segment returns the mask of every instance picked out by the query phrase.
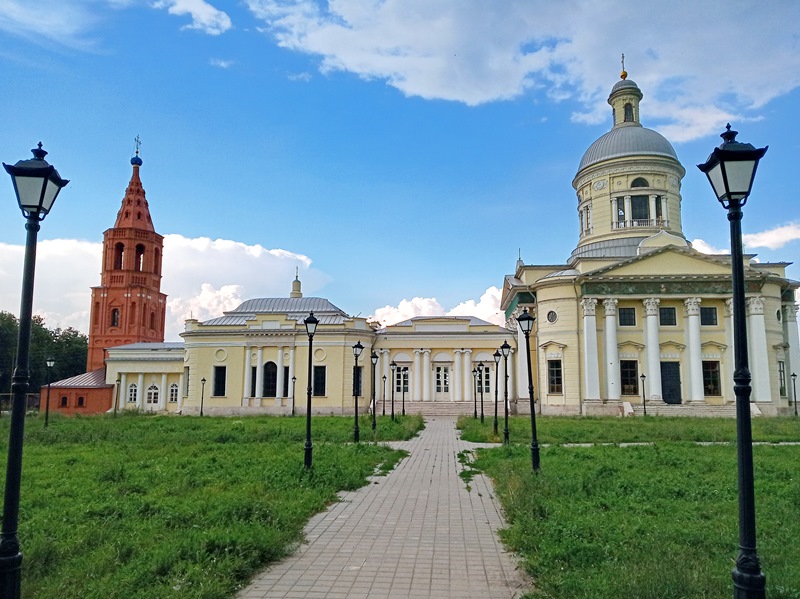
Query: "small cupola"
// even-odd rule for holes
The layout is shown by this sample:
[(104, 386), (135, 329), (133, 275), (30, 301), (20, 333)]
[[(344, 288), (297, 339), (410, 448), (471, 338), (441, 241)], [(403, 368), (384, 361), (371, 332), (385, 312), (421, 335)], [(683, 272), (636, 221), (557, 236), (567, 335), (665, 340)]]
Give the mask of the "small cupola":
[(290, 294), (290, 298), (302, 298), (303, 296), (301, 289), (301, 282), (299, 279), (299, 267), (296, 270), (296, 275), (295, 279), (292, 283), (292, 290)]

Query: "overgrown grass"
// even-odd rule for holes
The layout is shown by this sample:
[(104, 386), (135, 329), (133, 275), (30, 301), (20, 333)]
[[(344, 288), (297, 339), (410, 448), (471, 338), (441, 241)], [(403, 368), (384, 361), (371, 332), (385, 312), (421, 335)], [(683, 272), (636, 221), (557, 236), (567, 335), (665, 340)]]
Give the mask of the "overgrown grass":
[[(530, 419), (521, 417), (512, 419), (512, 445), (480, 451), (473, 466), (490, 474), (510, 525), (500, 534), (511, 549), (519, 553), (525, 568), (535, 579), (536, 590), (530, 597), (566, 599), (718, 599), (732, 596), (731, 569), (738, 550), (737, 472), (735, 444), (704, 446), (670, 439), (693, 441), (728, 441), (735, 438), (735, 423), (716, 419), (540, 419), (540, 439), (547, 443), (656, 441), (653, 445), (629, 447), (610, 446), (576, 447), (551, 446), (541, 449), (542, 472), (533, 476), (530, 461)], [(796, 541), (800, 534), (800, 475), (800, 446), (763, 446), (754, 447), (759, 555), (766, 573), (769, 599), (800, 599), (800, 551)], [(797, 424), (789, 419), (753, 419), (754, 438), (762, 440), (800, 440)], [(481, 428), (468, 418), (459, 421), (473, 439), (491, 440), (491, 422)]]
[[(352, 444), (353, 420), (339, 417), (313, 417), (312, 429), (314, 468), (307, 472), (303, 464), (306, 419), (273, 417), (219, 418), (137, 416), (62, 418), (52, 415), (49, 428), (43, 429), (41, 417), (27, 419), (19, 534), (23, 551), (23, 596), (28, 598), (47, 599), (223, 598), (231, 596), (255, 571), (290, 552), (302, 539), (302, 530), (308, 518), (336, 499), (336, 491), (358, 489), (377, 468), (386, 473), (404, 455), (384, 445), (365, 442), (373, 438), (369, 417), (360, 418), (362, 444)], [(379, 417), (376, 440), (408, 439), (422, 428), (422, 418), (409, 416), (392, 423), (389, 418)], [(0, 421), (0, 452), (7, 453), (8, 418)]]
[[(540, 444), (649, 442), (656, 441), (734, 442), (736, 438), (736, 421), (728, 418), (646, 417), (625, 418), (607, 417), (565, 417), (541, 416), (537, 414), (537, 436)], [(788, 417), (772, 418), (752, 418), (753, 440), (764, 442), (800, 441), (800, 418)], [(480, 421), (469, 416), (460, 416), (457, 424), (463, 439), (476, 442), (502, 442), (504, 423), (501, 415), (498, 426), (499, 437), (493, 434), (493, 418), (487, 417), (481, 426)], [(515, 416), (509, 418), (510, 443), (531, 443), (531, 425), (530, 416)]]

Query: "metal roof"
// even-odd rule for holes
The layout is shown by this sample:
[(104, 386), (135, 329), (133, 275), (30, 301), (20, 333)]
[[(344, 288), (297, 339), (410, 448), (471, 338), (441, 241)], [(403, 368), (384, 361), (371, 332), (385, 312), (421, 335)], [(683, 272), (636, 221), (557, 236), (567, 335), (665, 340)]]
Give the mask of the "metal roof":
[(672, 159), (679, 163), (676, 152), (668, 140), (655, 131), (644, 127), (636, 123), (628, 123), (616, 127), (602, 136), (589, 146), (582, 158), (577, 172), (604, 160), (628, 156), (660, 156)]
[(246, 301), (232, 311), (224, 313), (230, 315), (236, 313), (248, 313), (252, 314), (269, 313), (308, 313), (312, 311), (317, 312), (334, 312), (346, 315), (343, 311), (324, 298), (310, 297), (302, 298), (255, 298)]
[(65, 379), (51, 383), (51, 387), (60, 387), (87, 388), (91, 387), (96, 388), (111, 387), (112, 385), (105, 383), (105, 368), (102, 367), (95, 370), (78, 375)]
[(140, 342), (109, 348), (109, 351), (128, 350), (150, 350), (154, 351), (159, 350), (181, 350), (185, 347), (183, 342)]

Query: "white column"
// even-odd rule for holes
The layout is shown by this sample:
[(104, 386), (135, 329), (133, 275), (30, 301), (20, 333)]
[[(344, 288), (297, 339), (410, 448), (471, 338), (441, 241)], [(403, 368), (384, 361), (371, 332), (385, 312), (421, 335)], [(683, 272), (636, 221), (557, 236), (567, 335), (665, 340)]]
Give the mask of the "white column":
[(277, 368), (277, 379), (276, 400), (285, 397), (284, 388), (284, 357), (285, 347), (279, 345), (278, 349)]
[(431, 350), (426, 348), (423, 352), (423, 390), (422, 401), (429, 402), (432, 400), (431, 383)]
[(611, 201), (612, 205), (612, 219), (611, 228), (615, 230), (618, 226), (618, 213), (619, 212), (618, 205), (618, 198), (613, 197)]
[(454, 392), (451, 396), (451, 401), (462, 401), (464, 400), (462, 388), (463, 387), (462, 372), (462, 355), (463, 350), (454, 350), (454, 365), (453, 388)]
[(665, 226), (669, 225), (669, 206), (666, 195), (662, 195), (660, 199), (661, 203), (661, 208), (662, 220)]
[(472, 349), (463, 349), (463, 368), (462, 372), (463, 374), (462, 383), (464, 391), (464, 400), (468, 402), (473, 402), (473, 392), (474, 382), (472, 372), (472, 357), (471, 359)]
[(164, 410), (166, 405), (166, 400), (168, 392), (167, 383), (167, 374), (162, 372), (161, 385), (161, 389), (159, 395), (158, 410)]
[(144, 373), (140, 372), (138, 375), (137, 384), (137, 400), (136, 404), (137, 408), (141, 410), (143, 406), (144, 384)]
[(657, 298), (648, 298), (643, 301), (646, 317), (646, 348), (647, 366), (648, 372), (645, 372), (647, 389), (649, 390), (649, 398), (652, 400), (662, 400), (662, 385), (660, 367), (659, 317), (659, 308), (660, 300)]
[(185, 382), (185, 377), (182, 371), (179, 376), (179, 383), (178, 381), (179, 388), (177, 405), (175, 410), (179, 412), (182, 410), (184, 390), (186, 381)]
[[(515, 385), (518, 390), (518, 397), (521, 399), (529, 399), (528, 393), (526, 345), (525, 336), (520, 326), (517, 324), (517, 345), (518, 351), (516, 354), (515, 366), (516, 378), (514, 381)], [(535, 345), (535, 338), (530, 340)], [(531, 331), (530, 335), (533, 336), (535, 332)]]
[(421, 349), (415, 349), (414, 354), (412, 370), (412, 376), (413, 384), (411, 398), (410, 396), (410, 401), (421, 401), (422, 393), (422, 380), (421, 373), (422, 369), (421, 364)]
[[(657, 195), (649, 195), (649, 217), (651, 226), (656, 224), (656, 209)], [(649, 384), (649, 378), (648, 381)]]
[(120, 386), (118, 402), (119, 401), (118, 409), (124, 409), (127, 404), (128, 398), (128, 391), (127, 374), (123, 372), (120, 375)]
[(631, 196), (627, 194), (624, 198), (624, 205), (625, 213), (624, 217), (626, 226), (632, 226), (631, 207)]
[(583, 309), (584, 372), (584, 397), (588, 400), (600, 400), (599, 371), (596, 318), (596, 310), (597, 298), (585, 298), (580, 301)]
[(725, 302), (725, 309), (724, 309), (726, 325), (726, 341), (727, 347), (725, 355), (725, 366), (726, 370), (723, 381), (726, 402), (735, 402), (733, 374), (735, 369), (735, 359), (733, 329), (733, 300), (728, 298)]
[[(791, 385), (791, 374), (794, 373), (800, 376), (800, 337), (798, 333), (797, 317), (798, 307), (795, 303), (784, 307), (784, 320), (787, 330), (787, 341), (789, 345), (789, 360), (787, 376), (787, 385)], [(793, 393), (790, 396), (794, 402)]]
[(263, 393), (263, 347), (258, 347), (257, 352), (256, 377), (256, 385), (255, 396), (256, 400), (253, 405), (260, 406), (261, 404), (261, 400)]
[(245, 407), (249, 405), (249, 400), (252, 384), (252, 352), (251, 347), (245, 346), (245, 369), (243, 397), (242, 402), (242, 406)]
[(753, 399), (757, 402), (767, 402), (772, 401), (770, 380), (769, 363), (770, 354), (768, 350), (764, 312), (764, 298), (760, 296), (747, 298), (747, 306), (748, 318), (747, 327), (750, 350), (749, 354), (752, 377), (752, 383)]
[(297, 397), (296, 380), (293, 384), (292, 379), (296, 376), (295, 371), (295, 346), (291, 346), (289, 349), (289, 384), (292, 387), (288, 390), (290, 394), (290, 401), (297, 402)]
[(620, 369), (619, 354), (617, 338), (617, 326), (616, 309), (618, 300), (614, 298), (605, 299), (603, 303), (605, 310), (605, 357), (606, 391), (608, 400), (619, 400), (621, 396)]
[(686, 321), (688, 353), (689, 391), (689, 395), (688, 399), (691, 401), (704, 401), (704, 394), (702, 372), (702, 359), (700, 325), (700, 305), (702, 300), (696, 297), (694, 298), (689, 298), (684, 301)]
[[(391, 393), (391, 383), (392, 385), (390, 370), (390, 350), (386, 349), (380, 350), (381, 377), (381, 411), (383, 411), (383, 402), (390, 398)], [(386, 378), (387, 384), (384, 386), (384, 375)]]
[(516, 383), (515, 357), (515, 354), (522, 352), (517, 352), (517, 350), (511, 349), (511, 353), (509, 357), (509, 401), (513, 401), (514, 399), (518, 399), (518, 391)]

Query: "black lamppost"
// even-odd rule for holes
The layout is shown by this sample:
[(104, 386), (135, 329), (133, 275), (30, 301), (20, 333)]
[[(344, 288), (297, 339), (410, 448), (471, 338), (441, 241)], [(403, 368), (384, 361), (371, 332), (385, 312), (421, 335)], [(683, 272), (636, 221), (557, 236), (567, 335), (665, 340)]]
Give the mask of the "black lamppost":
[(496, 350), (493, 355), (494, 360), (495, 364), (495, 368), (494, 409), (494, 421), (493, 432), (495, 436), (498, 436), (498, 384), (499, 364), (501, 356), (500, 351)]
[(379, 358), (377, 354), (373, 350), (370, 357), (372, 365), (371, 392), (372, 418), (372, 427), (373, 433), (376, 429), (376, 399), (375, 395), (376, 371), (376, 366)]
[(530, 334), (533, 328), (535, 318), (531, 316), (526, 307), (517, 319), (518, 323), (524, 334), (526, 343), (527, 372), (528, 378), (528, 388), (530, 404), (531, 422), (532, 435), (531, 448), (532, 467), (535, 472), (540, 471), (540, 456), (535, 415), (535, 406), (533, 390), (530, 345)]
[(382, 415), (385, 416), (386, 414), (386, 409), (385, 411), (386, 403), (386, 391), (385, 387), (386, 387), (387, 376), (383, 374), (382, 378), (383, 382), (382, 404)]
[(319, 321), (313, 314), (312, 310), (304, 322), (309, 340), (308, 361), (308, 369), (307, 378), (308, 382), (307, 389), (306, 426), (306, 438), (304, 450), (304, 464), (306, 469), (312, 468), (312, 453), (313, 451), (311, 439), (311, 414), (312, 392), (312, 371), (313, 349), (313, 338)]
[(507, 341), (505, 341), (500, 348), (500, 351), (504, 359), (505, 370), (504, 373), (504, 404), (505, 416), (504, 439), (504, 444), (509, 445), (508, 412), (508, 358), (510, 354), (511, 348)]
[(756, 149), (753, 145), (735, 141), (737, 132), (731, 130), (729, 124), (722, 135), (723, 143), (713, 150), (706, 162), (698, 167), (707, 176), (718, 199), (727, 212), (730, 225), (735, 369), (734, 374), (734, 392), (736, 397), (739, 506), (739, 552), (732, 574), (735, 599), (764, 599), (766, 584), (757, 553), (750, 404), (751, 388), (746, 329), (744, 273), (741, 225), (742, 209), (750, 193), (758, 163), (769, 148)]
[(797, 400), (796, 385), (797, 374), (793, 372), (791, 376), (792, 380), (793, 387), (794, 407), (794, 416), (798, 416)]
[(646, 376), (643, 372), (640, 377), (642, 389), (642, 397), (643, 411), (643, 415), (646, 416), (646, 401), (645, 384)]
[(117, 411), (117, 407), (119, 402), (121, 383), (121, 379), (117, 377), (116, 384), (116, 390), (114, 404), (114, 409), (113, 413), (114, 417), (116, 417)]
[(292, 418), (295, 414), (295, 390), (297, 377), (293, 376), (291, 380), (292, 382), (292, 397), (291, 414)]
[(36, 250), (37, 239), (40, 223), (50, 211), (60, 190), (69, 182), (61, 178), (56, 169), (43, 160), (47, 153), (40, 142), (37, 148), (32, 150), (34, 159), (21, 160), (12, 166), (3, 163), (5, 170), (11, 175), (17, 200), (26, 222), (27, 233), (24, 257), (16, 361), (12, 381), (12, 404), (0, 547), (0, 596), (7, 599), (18, 598), (21, 592), (21, 570), (22, 556), (17, 532), (18, 526), (26, 396), (30, 383), (29, 361)]
[(406, 390), (408, 383), (408, 366), (401, 368), (402, 372), (401, 378), (402, 384), (402, 416), (406, 416), (405, 407), (405, 396)]
[(480, 388), (481, 404), (480, 421), (482, 425), (484, 422), (484, 381), (483, 379), (485, 371), (484, 366), (481, 361), (478, 366), (478, 380)]
[(395, 390), (397, 379), (396, 377), (398, 365), (393, 361), (390, 363), (390, 367), (392, 374), (392, 380), (391, 387), (392, 385), (391, 400), (391, 420), (395, 422), (394, 404)]
[(52, 357), (48, 357), (46, 361), (48, 372), (47, 397), (46, 395), (46, 411), (44, 427), (48, 427), (49, 415), (50, 391), (51, 387), (52, 373), (52, 369), (55, 363), (55, 361)]
[(477, 368), (473, 368), (472, 372), (473, 378), (473, 385), (474, 407), (473, 418), (477, 420), (477, 380), (478, 372)]
[(354, 408), (355, 419), (354, 422), (354, 442), (359, 443), (358, 401), (358, 396), (360, 393), (358, 371), (358, 359), (363, 351), (364, 347), (359, 340), (352, 348), (354, 357), (353, 384)]
[(200, 410), (200, 414), (201, 418), (203, 416), (204, 398), (204, 388), (206, 383), (206, 379), (202, 378), (200, 382), (201, 382), (201, 399)]

